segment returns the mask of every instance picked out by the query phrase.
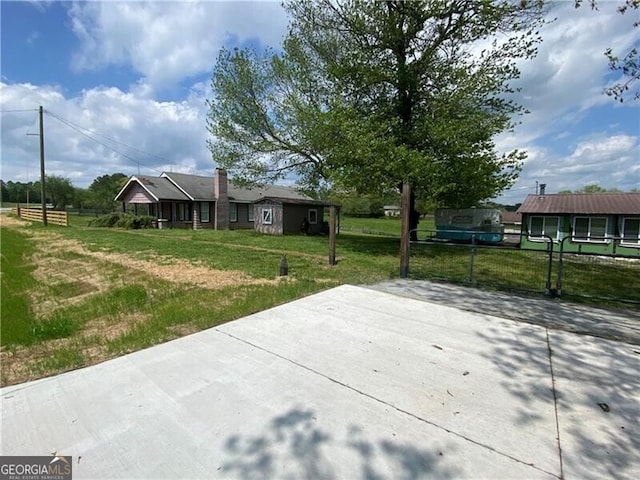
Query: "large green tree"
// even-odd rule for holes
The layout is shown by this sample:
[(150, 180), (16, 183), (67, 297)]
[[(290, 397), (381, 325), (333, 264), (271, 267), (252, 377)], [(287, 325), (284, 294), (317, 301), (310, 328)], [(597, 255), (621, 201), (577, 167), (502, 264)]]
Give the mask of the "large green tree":
[[(64, 209), (69, 204), (71, 204), (74, 198), (75, 190), (70, 180), (66, 177), (51, 175), (53, 176), (46, 176), (45, 179), (46, 197), (53, 205), (55, 209)], [(36, 185), (41, 185), (38, 181)]]
[[(511, 81), (520, 75), (514, 61), (534, 56), (539, 38), (535, 29), (542, 20), (542, 2), (455, 0), (392, 1), (326, 0), (292, 0), (284, 4), (291, 18), (290, 29), (281, 54), (255, 52), (247, 50), (222, 51), (213, 72), (208, 128), (212, 136), (209, 144), (215, 161), (246, 181), (272, 181), (293, 172), (305, 187), (327, 182), (364, 193), (382, 193), (409, 182), (418, 196), (454, 206), (469, 205), (493, 196), (513, 184), (524, 156), (518, 150), (502, 156), (495, 151), (493, 136), (513, 126), (513, 118), (524, 110), (509, 99)], [(412, 229), (417, 225), (417, 215), (413, 215)]]
[(115, 205), (114, 199), (117, 194), (122, 188), (128, 179), (126, 175), (122, 173), (116, 173), (112, 174), (106, 174), (95, 178), (88, 188), (88, 203), (94, 208), (111, 211)]

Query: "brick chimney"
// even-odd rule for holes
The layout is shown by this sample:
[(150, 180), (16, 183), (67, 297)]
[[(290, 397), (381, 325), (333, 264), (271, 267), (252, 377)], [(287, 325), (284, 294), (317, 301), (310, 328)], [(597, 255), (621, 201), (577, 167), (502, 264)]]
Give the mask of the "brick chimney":
[(214, 190), (215, 202), (214, 225), (214, 230), (229, 229), (229, 215), (230, 207), (228, 195), (228, 182), (226, 169), (216, 168), (214, 174)]

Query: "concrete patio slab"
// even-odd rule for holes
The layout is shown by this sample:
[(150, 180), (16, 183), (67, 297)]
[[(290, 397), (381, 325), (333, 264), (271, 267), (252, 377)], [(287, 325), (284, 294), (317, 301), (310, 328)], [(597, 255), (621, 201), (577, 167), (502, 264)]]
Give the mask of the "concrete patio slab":
[[(177, 340), (84, 369), (0, 390), (2, 414), (1, 455), (73, 455), (74, 478), (361, 478), (562, 478), (637, 478), (640, 474), (640, 456), (637, 439), (640, 356), (633, 345), (588, 337), (353, 286), (342, 286)], [(597, 403), (611, 405), (607, 415)]]
[(394, 279), (368, 286), (368, 288), (435, 303), (439, 303), (469, 311), (511, 319), (557, 329), (640, 345), (640, 305), (629, 304), (629, 309), (618, 309), (597, 307), (592, 305), (581, 305), (558, 298), (531, 296), (501, 291), (492, 291), (473, 287), (421, 280)]
[(554, 376), (558, 401), (558, 412), (565, 478), (640, 478), (640, 435), (638, 431), (640, 424), (640, 348), (636, 345), (614, 342), (588, 336), (578, 336), (559, 331), (549, 331), (553, 353)]

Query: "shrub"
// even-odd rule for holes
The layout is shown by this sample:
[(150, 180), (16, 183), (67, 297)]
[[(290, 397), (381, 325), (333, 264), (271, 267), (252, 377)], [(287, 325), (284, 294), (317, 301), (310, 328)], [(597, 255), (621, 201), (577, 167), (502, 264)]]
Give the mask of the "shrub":
[(123, 214), (121, 213), (112, 213), (103, 215), (91, 220), (88, 224), (89, 226), (98, 227), (114, 227), (119, 221)]
[(104, 215), (90, 221), (88, 225), (95, 227), (105, 227), (112, 228), (114, 227), (128, 229), (135, 229), (154, 228), (156, 219), (150, 216), (138, 216), (126, 213), (109, 213), (111, 214)]

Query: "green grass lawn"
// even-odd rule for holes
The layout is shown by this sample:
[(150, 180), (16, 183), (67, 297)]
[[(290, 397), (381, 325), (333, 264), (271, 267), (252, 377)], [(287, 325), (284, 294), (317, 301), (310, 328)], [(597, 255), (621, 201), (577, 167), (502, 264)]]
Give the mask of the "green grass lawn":
[(34, 266), (27, 261), (34, 250), (33, 242), (25, 235), (16, 229), (9, 229), (3, 228), (0, 233), (1, 251), (0, 259), (1, 281), (0, 309), (1, 313), (0, 345), (5, 345), (18, 343), (28, 344), (33, 341), (33, 329), (34, 325), (28, 293), (37, 284), (32, 274)]
[[(343, 283), (370, 283), (393, 277), (397, 270), (398, 239), (347, 234), (341, 235), (338, 242), (337, 265), (328, 266), (328, 238), (320, 236), (263, 236), (252, 231), (122, 230), (78, 226), (73, 220), (70, 227), (33, 225), (17, 228), (2, 228), (2, 326), (0, 337), (3, 346), (2, 383), (9, 384), (40, 377), (85, 365), (143, 348), (275, 306)], [(146, 261), (148, 266), (179, 262), (179, 267), (167, 267), (167, 275), (177, 268), (206, 267), (208, 271), (219, 271), (222, 278), (239, 279), (219, 288), (198, 279), (178, 281), (148, 272), (141, 266), (114, 261), (119, 258)], [(287, 258), (290, 273), (286, 279), (277, 279), (282, 256)], [(51, 269), (49, 278), (41, 272), (37, 282), (32, 273)]]
[[(400, 237), (401, 229), (401, 221), (399, 217), (362, 218), (358, 217), (350, 217), (342, 216), (340, 219), (340, 228), (341, 232), (361, 233), (362, 234)], [(419, 225), (419, 229), (429, 230), (433, 230), (435, 226), (433, 218), (420, 219)]]
[[(2, 228), (2, 320), (0, 339), (2, 346), (2, 384), (11, 384), (68, 370), (140, 349), (278, 305), (341, 284), (367, 284), (397, 277), (399, 269), (399, 238), (391, 235), (401, 225), (398, 219), (365, 219), (343, 218), (343, 222), (355, 230), (343, 229), (337, 240), (337, 266), (328, 266), (328, 238), (323, 236), (267, 236), (252, 231), (170, 230), (124, 230), (86, 227), (86, 223), (72, 219), (70, 227), (32, 225)], [(478, 248), (473, 273), (476, 283), (542, 291), (545, 287), (546, 257), (539, 252)], [(436, 278), (465, 282), (469, 280), (469, 249), (464, 247), (416, 245), (412, 249), (410, 270), (412, 278)], [(567, 265), (567, 289), (578, 288), (590, 294), (608, 296), (616, 284), (626, 292), (640, 291), (637, 270), (602, 265), (596, 274), (583, 275), (591, 265), (581, 266), (574, 263)], [(217, 286), (203, 276), (177, 280), (171, 277), (177, 271), (200, 268), (207, 272), (218, 272), (222, 283)], [(278, 279), (279, 264), (284, 256), (287, 260), (290, 274), (286, 279)], [(383, 232), (387, 235), (355, 233), (356, 229)], [(154, 272), (148, 266), (163, 267), (162, 273)]]

